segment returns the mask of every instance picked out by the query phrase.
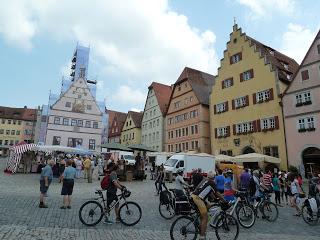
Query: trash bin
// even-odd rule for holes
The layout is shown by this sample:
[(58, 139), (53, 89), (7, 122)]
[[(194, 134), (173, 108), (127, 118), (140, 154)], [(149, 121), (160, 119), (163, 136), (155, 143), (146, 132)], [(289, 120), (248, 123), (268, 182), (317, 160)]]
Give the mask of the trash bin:
[(127, 171), (126, 176), (126, 181), (127, 181), (131, 182), (133, 179), (133, 172), (131, 171)]

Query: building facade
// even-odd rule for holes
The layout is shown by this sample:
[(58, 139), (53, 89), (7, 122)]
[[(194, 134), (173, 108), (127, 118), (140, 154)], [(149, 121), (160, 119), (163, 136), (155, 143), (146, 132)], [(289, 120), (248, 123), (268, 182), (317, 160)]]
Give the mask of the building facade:
[[(235, 24), (225, 51), (224, 56), (221, 60), (215, 85), (212, 90), (210, 109), (211, 124), (212, 154), (221, 154), (236, 155), (255, 152), (278, 157), (281, 159), (280, 169), (287, 169), (287, 159), (283, 118), (281, 103), (281, 96), (287, 87), (298, 67), (298, 65), (294, 60), (242, 33), (241, 29)], [(256, 164), (251, 164), (245, 163), (249, 168), (254, 168)]]
[(144, 109), (144, 113), (142, 121), (142, 132), (141, 143), (156, 151), (160, 151), (160, 152), (165, 150), (165, 115), (167, 111), (168, 106), (172, 90), (170, 86), (154, 82), (148, 87), (148, 93)]
[(320, 173), (320, 31), (319, 31), (301, 64), (299, 70), (295, 76), (291, 84), (284, 95), (283, 100), (284, 111), (286, 132), (287, 148), (289, 164), (299, 168), (301, 172), (307, 176), (311, 172), (316, 173)]
[(48, 117), (48, 122), (46, 134), (46, 145), (59, 145), (71, 147), (80, 147), (91, 150), (95, 150), (97, 146), (101, 144), (101, 138), (104, 127), (103, 126), (103, 114), (91, 93), (86, 80), (82, 78), (79, 78), (73, 82), (68, 90), (50, 107), (50, 111)]
[(29, 143), (33, 143), (35, 134), (35, 128), (37, 120), (37, 109), (30, 109), (26, 107), (20, 108), (0, 107), (0, 148), (3, 152), (3, 154), (7, 154), (8, 148), (21, 142)]
[(126, 117), (126, 119), (122, 129), (121, 136), (121, 143), (126, 146), (134, 144), (140, 144), (141, 142), (141, 121), (142, 123), (143, 112), (139, 112), (129, 111)]
[(215, 81), (215, 76), (197, 70), (186, 67), (183, 71), (178, 79), (174, 84), (166, 117), (166, 142), (166, 151), (171, 152), (194, 151), (207, 153), (211, 153), (210, 144), (210, 134), (209, 111), (209, 98), (210, 92)]
[[(113, 111), (114, 114), (112, 114), (114, 116), (111, 118), (109, 117), (110, 121), (108, 139), (108, 143), (121, 143), (121, 135), (122, 129), (125, 123), (127, 115), (126, 113), (119, 112)], [(110, 112), (109, 116), (111, 115), (111, 113)]]

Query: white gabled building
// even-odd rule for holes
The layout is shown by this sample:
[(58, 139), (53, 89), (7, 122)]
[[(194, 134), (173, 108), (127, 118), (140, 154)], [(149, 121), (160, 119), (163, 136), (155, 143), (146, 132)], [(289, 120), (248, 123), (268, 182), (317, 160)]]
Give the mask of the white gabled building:
[(73, 147), (80, 146), (85, 149), (93, 150), (97, 149), (97, 146), (101, 144), (101, 140), (104, 129), (103, 114), (98, 105), (95, 98), (91, 92), (86, 79), (82, 78), (73, 81), (69, 88), (63, 93), (60, 96), (56, 102), (50, 106), (50, 110), (48, 116), (48, 120), (45, 141), (46, 145), (59, 145)]
[(165, 125), (165, 117), (172, 90), (170, 86), (154, 82), (147, 88), (149, 89), (145, 105), (141, 128), (142, 128), (141, 140), (142, 144), (143, 144), (156, 151), (164, 151), (165, 135), (164, 137), (165, 131), (164, 127)]

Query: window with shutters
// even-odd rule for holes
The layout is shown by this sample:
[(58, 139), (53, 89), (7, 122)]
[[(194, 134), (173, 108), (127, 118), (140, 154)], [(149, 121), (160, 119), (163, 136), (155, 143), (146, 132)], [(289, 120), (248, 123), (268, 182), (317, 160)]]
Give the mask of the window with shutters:
[(278, 146), (267, 146), (269, 147), (264, 147), (263, 150), (264, 154), (269, 156), (276, 157), (278, 158), (279, 156)]
[(261, 120), (261, 129), (264, 131), (275, 129), (277, 129), (278, 128), (277, 124), (279, 123), (276, 122), (276, 118), (274, 117), (270, 117), (272, 118), (266, 118)]
[(242, 81), (246, 81), (251, 79), (252, 77), (253, 79), (253, 69), (251, 69), (242, 73)]
[(228, 136), (228, 127), (219, 127), (221, 128), (217, 128), (217, 137), (219, 138)]
[(246, 122), (242, 123), (236, 124), (236, 134), (243, 134), (247, 133), (254, 132), (254, 126), (253, 122)]
[(60, 117), (54, 117), (54, 124), (60, 124)]
[(233, 78), (228, 78), (230, 79), (223, 80), (222, 85), (223, 90), (224, 88), (228, 88), (232, 86), (233, 86)]
[(234, 100), (235, 108), (239, 108), (242, 107), (247, 106), (247, 98), (246, 96), (242, 96), (244, 97), (237, 98)]
[(238, 53), (233, 55), (230, 57), (230, 64), (234, 64), (242, 60), (242, 53)]
[(301, 76), (302, 80), (308, 80), (309, 78), (309, 74), (308, 70), (305, 70), (301, 72)]
[(315, 117), (311, 116), (307, 117), (298, 119), (298, 130), (299, 132), (314, 131), (315, 129)]
[(226, 111), (226, 108), (227, 102), (223, 102), (225, 103), (220, 103), (215, 106), (216, 108), (216, 113), (221, 113)]

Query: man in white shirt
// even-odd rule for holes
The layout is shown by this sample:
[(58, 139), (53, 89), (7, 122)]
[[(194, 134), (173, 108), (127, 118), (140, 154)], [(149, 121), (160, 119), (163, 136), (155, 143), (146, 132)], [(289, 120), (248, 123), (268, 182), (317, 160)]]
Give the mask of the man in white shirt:
[(184, 181), (183, 176), (183, 170), (178, 170), (177, 173), (177, 175), (175, 179), (175, 183), (176, 187), (175, 186), (176, 191), (176, 195), (177, 194), (179, 195), (184, 194), (184, 187), (191, 187), (191, 185), (190, 185)]

